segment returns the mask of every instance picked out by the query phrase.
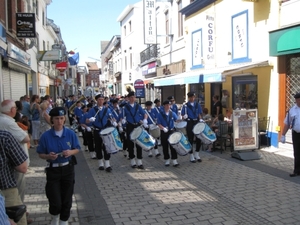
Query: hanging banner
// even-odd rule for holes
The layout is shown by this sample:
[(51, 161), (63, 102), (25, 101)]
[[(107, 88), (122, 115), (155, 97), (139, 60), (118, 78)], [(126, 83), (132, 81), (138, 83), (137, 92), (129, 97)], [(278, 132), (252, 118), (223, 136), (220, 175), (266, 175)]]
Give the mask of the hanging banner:
[(35, 38), (36, 36), (35, 16), (35, 13), (16, 13), (16, 33), (17, 37), (22, 38)]
[(156, 44), (156, 21), (156, 0), (144, 0), (143, 3), (144, 13), (143, 18), (144, 16), (144, 43), (147, 44)]

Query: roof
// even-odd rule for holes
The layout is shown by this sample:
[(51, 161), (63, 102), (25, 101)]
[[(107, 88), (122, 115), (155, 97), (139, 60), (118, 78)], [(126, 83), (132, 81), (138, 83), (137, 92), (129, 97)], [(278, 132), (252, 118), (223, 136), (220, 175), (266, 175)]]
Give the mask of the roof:
[(87, 66), (89, 71), (94, 70), (100, 71), (99, 70), (99, 66), (98, 68), (97, 62), (86, 62)]

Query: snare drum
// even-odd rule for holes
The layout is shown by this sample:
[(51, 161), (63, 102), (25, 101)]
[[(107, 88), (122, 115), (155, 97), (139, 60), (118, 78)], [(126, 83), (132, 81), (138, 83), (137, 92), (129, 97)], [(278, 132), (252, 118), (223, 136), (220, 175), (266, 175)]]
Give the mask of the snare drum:
[(198, 138), (205, 144), (210, 144), (216, 141), (216, 135), (210, 128), (206, 123), (200, 122), (196, 124), (193, 129), (193, 132), (196, 136)]
[(186, 121), (182, 121), (174, 123), (174, 125), (177, 131), (181, 132), (185, 135), (187, 135), (186, 129), (187, 123)]
[(156, 138), (160, 137), (160, 130), (158, 126), (154, 124), (150, 124), (149, 127), (149, 131), (150, 135), (154, 138)]
[(171, 146), (175, 149), (178, 154), (179, 155), (184, 156), (188, 154), (191, 150), (192, 149), (191, 145), (188, 140), (183, 134), (184, 133), (179, 132), (175, 132), (169, 136), (168, 141)]
[(114, 154), (123, 149), (123, 145), (120, 138), (119, 134), (116, 128), (114, 127), (109, 127), (104, 129), (100, 132), (100, 136), (102, 137), (104, 145), (106, 146), (106, 149), (107, 153), (112, 154)]
[(155, 147), (155, 140), (152, 136), (148, 134), (148, 132), (141, 127), (137, 127), (132, 131), (130, 135), (130, 139), (141, 147), (143, 150), (148, 151)]

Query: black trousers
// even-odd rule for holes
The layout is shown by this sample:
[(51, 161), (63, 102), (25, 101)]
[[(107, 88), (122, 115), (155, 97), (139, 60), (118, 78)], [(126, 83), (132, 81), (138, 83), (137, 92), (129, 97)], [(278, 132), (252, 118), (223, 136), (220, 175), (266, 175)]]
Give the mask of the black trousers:
[(83, 144), (84, 146), (88, 146), (89, 152), (94, 152), (95, 150), (94, 144), (93, 131), (89, 132), (86, 129), (83, 134), (83, 140), (84, 140)]
[(74, 118), (73, 119), (73, 115), (69, 112), (71, 111), (68, 111), (68, 115), (69, 121), (70, 126), (72, 126)]
[(300, 133), (298, 133), (294, 131), (292, 131), (293, 150), (294, 152), (294, 173), (300, 174)]
[(72, 205), (72, 197), (74, 190), (75, 178), (74, 165), (69, 164), (65, 166), (61, 167), (46, 168), (46, 179), (47, 181), (45, 191), (46, 189), (46, 195), (48, 199), (49, 203), (49, 213), (52, 215), (56, 215), (60, 214), (60, 219), (64, 221), (68, 220), (70, 216), (70, 212)]
[(128, 146), (126, 134), (126, 129), (125, 131), (123, 127), (124, 132), (123, 130), (123, 132), (119, 132), (121, 140), (123, 144), (123, 150), (127, 150), (128, 147), (126, 146)]
[(169, 148), (170, 146), (171, 157), (172, 161), (173, 159), (177, 159), (177, 153), (175, 149), (174, 149), (172, 145), (169, 144), (168, 140), (169, 136), (175, 131), (169, 131), (166, 133), (163, 131), (161, 131), (161, 143), (163, 150), (164, 158), (165, 160), (170, 159)]
[(136, 148), (137, 159), (142, 159), (142, 148), (138, 145), (133, 143), (135, 142), (131, 141), (130, 136), (131, 133), (134, 129), (135, 128), (139, 126), (140, 125), (135, 125), (128, 123), (127, 123), (126, 127), (127, 143), (128, 151), (130, 160), (136, 157), (134, 153), (134, 144)]
[[(187, 126), (186, 128), (187, 132), (187, 136), (188, 140), (190, 143), (192, 147), (191, 151), (190, 152), (191, 155), (193, 152), (193, 148), (194, 136), (195, 136), (192, 130), (193, 130), (193, 128), (198, 122), (199, 121), (190, 120), (188, 121), (187, 122)], [(199, 152), (200, 150), (201, 144), (201, 140), (197, 138), (196, 139), (196, 152)]]
[(104, 160), (109, 160), (110, 158), (110, 154), (107, 153), (105, 145), (104, 145), (102, 137), (100, 135), (100, 130), (96, 129), (94, 129), (94, 138), (95, 148), (97, 159), (103, 159), (103, 154), (104, 156)]

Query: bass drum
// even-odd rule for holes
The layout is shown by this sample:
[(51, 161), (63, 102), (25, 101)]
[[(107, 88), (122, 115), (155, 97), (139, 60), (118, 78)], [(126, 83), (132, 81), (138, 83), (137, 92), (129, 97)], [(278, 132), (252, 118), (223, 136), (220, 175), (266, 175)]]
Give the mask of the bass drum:
[(192, 149), (191, 145), (188, 140), (183, 134), (184, 133), (179, 132), (175, 132), (169, 136), (168, 141), (171, 146), (175, 149), (178, 154), (178, 155), (183, 156), (187, 155), (191, 150)]
[(141, 127), (137, 127), (132, 131), (130, 135), (130, 139), (141, 147), (143, 150), (148, 151), (155, 147), (155, 140), (152, 136), (148, 134), (148, 132)]
[(109, 127), (104, 129), (100, 132), (100, 136), (102, 137), (104, 145), (105, 145), (107, 153), (112, 154), (114, 154), (123, 149), (123, 144), (121, 140), (118, 132), (116, 128), (114, 127)]

